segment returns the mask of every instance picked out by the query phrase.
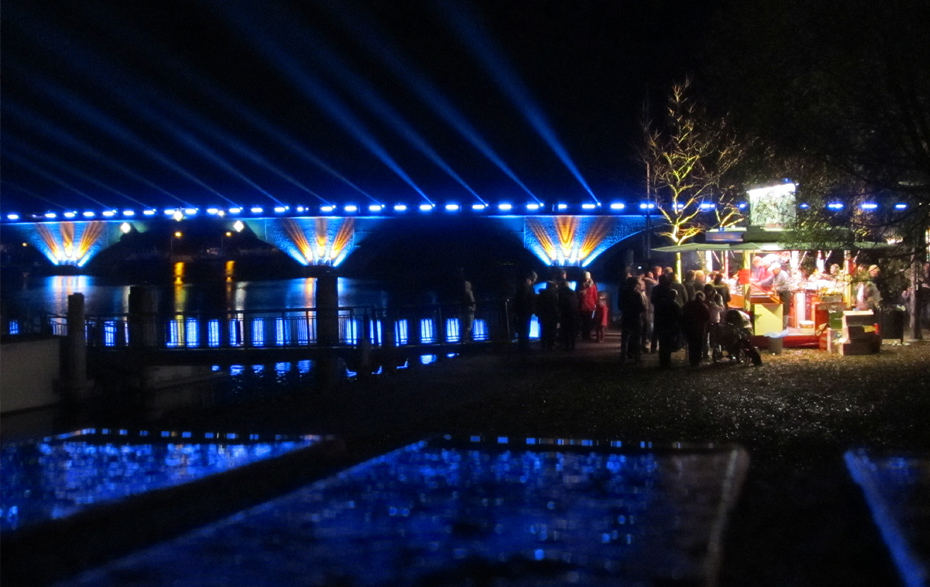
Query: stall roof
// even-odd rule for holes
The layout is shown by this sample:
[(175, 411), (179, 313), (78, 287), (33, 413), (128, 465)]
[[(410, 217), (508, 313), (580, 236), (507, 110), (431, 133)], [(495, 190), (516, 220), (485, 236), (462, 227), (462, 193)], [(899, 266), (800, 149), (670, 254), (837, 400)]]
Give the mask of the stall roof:
[(675, 245), (652, 248), (656, 252), (670, 252), (674, 253), (681, 252), (704, 251), (732, 251), (736, 252), (751, 251), (814, 250), (855, 249), (880, 249), (890, 247), (885, 242), (864, 242), (846, 243), (792, 243), (794, 244), (772, 242), (760, 243), (686, 243), (682, 245)]

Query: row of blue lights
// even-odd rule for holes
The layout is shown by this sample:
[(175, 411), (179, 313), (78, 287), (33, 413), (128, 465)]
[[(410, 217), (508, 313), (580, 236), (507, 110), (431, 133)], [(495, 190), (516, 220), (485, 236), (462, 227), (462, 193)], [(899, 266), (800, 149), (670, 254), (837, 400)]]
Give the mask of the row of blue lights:
[[(448, 213), (455, 213), (467, 210), (478, 213), (496, 210), (505, 213), (517, 213), (524, 209), (527, 213), (547, 212), (567, 213), (578, 208), (587, 213), (603, 212), (604, 206), (599, 203), (586, 203), (579, 205), (560, 203), (548, 207), (538, 203), (529, 203), (522, 206), (504, 202), (496, 205), (478, 204), (467, 206), (456, 203), (448, 203), (440, 207), (434, 204), (421, 204), (417, 206), (398, 204), (392, 206), (373, 204), (366, 207), (350, 204), (340, 207), (329, 205), (314, 207), (298, 206), (293, 209), (289, 206), (275, 206), (269, 210), (276, 215), (352, 214), (366, 213), (372, 214), (395, 213), (405, 213), (415, 210), (425, 214), (440, 209)], [(89, 211), (69, 211), (61, 213), (49, 212), (24, 216), (16, 213), (8, 213), (4, 218), (9, 221), (31, 220), (36, 221), (67, 219), (93, 219), (99, 216), (108, 219), (119, 218), (132, 218), (138, 216), (155, 217), (161, 214), (179, 220), (201, 214), (201, 208), (185, 208), (147, 209), (138, 213), (134, 210), (105, 210), (101, 212)], [(254, 216), (267, 214), (265, 207), (254, 207), (208, 208), (204, 209), (205, 215), (220, 217), (245, 215), (250, 214)], [(622, 202), (614, 202), (605, 207), (612, 213), (626, 212), (628, 205)], [(857, 205), (862, 211), (874, 211), (881, 207), (877, 203), (867, 202)], [(845, 209), (846, 205), (840, 202), (832, 202), (825, 205), (828, 209), (836, 211)], [(643, 202), (638, 205), (640, 211), (651, 211), (658, 207), (653, 203)], [(716, 205), (712, 203), (701, 203), (699, 209), (708, 211), (715, 209)], [(893, 210), (907, 210), (907, 203), (893, 204)], [(809, 204), (802, 203), (798, 206), (803, 209), (811, 208)], [(739, 203), (739, 209), (746, 209), (747, 203)]]

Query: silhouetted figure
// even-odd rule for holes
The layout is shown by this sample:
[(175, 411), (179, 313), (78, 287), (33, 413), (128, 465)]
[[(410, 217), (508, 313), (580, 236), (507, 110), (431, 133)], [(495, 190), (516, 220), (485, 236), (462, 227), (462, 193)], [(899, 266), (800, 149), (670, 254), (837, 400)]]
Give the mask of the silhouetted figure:
[(702, 350), (705, 337), (709, 327), (711, 317), (710, 311), (705, 303), (703, 292), (696, 292), (694, 299), (686, 303), (682, 308), (682, 328), (687, 342), (689, 363), (692, 367), (698, 366), (702, 359), (703, 354)]
[[(649, 297), (650, 304), (653, 309), (653, 330), (651, 338), (650, 352), (655, 352), (658, 346), (658, 335), (654, 324), (655, 320), (654, 316), (655, 306), (663, 300), (672, 297), (671, 292), (676, 291), (671, 288), (668, 274), (661, 272), (660, 267), (655, 268), (659, 271), (656, 283), (653, 287)], [(676, 302), (680, 309), (681, 304)]]
[(559, 283), (558, 293), (559, 303), (559, 341), (563, 349), (570, 350), (574, 350), (576, 345), (576, 339), (578, 335), (579, 325), (580, 320), (578, 312), (578, 299), (576, 293), (570, 286), (567, 280), (563, 279)]
[(539, 318), (541, 346), (543, 350), (551, 350), (555, 348), (556, 338), (559, 325), (559, 303), (558, 292), (559, 286), (556, 281), (548, 281), (545, 288), (539, 292), (536, 298), (536, 313)]
[(537, 274), (531, 270), (524, 277), (523, 281), (518, 285), (513, 304), (515, 318), (516, 332), (518, 340), (518, 348), (523, 351), (529, 350), (530, 335), (530, 327), (533, 314), (536, 313), (536, 295), (533, 287), (537, 279)]
[(654, 329), (658, 344), (659, 363), (660, 367), (670, 367), (672, 353), (678, 350), (681, 331), (681, 308), (677, 302), (677, 292), (669, 288), (666, 293), (657, 297), (654, 303)]
[(475, 318), (476, 302), (471, 282), (466, 280), (463, 283), (461, 295), (461, 333), (460, 342), (464, 343), (473, 340), (473, 327)]
[(619, 293), (619, 300), (618, 307), (621, 314), (621, 364), (628, 358), (632, 358), (637, 362), (641, 362), (641, 336), (645, 317), (646, 307), (645, 298), (640, 286), (639, 280), (635, 277), (628, 277)]
[(719, 272), (714, 275), (713, 281), (713, 285), (716, 290), (716, 293), (722, 296), (725, 308), (729, 304), (731, 297), (729, 286), (724, 281), (724, 275)]

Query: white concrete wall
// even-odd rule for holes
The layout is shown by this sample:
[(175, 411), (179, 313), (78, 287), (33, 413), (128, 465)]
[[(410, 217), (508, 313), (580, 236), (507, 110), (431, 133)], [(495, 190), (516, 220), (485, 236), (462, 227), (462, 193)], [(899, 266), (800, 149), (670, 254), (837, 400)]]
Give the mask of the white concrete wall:
[(10, 342), (0, 346), (0, 414), (14, 411), (53, 405), (61, 402), (61, 396), (56, 390), (56, 382), (60, 376), (60, 339), (56, 338)]

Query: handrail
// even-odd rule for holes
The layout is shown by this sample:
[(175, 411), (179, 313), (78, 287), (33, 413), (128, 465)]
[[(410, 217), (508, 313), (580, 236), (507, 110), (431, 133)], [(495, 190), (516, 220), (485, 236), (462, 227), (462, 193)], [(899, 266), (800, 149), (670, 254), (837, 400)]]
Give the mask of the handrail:
[[(85, 316), (85, 339), (88, 347), (101, 350), (127, 348), (171, 350), (176, 349), (281, 349), (314, 346), (357, 347), (364, 344), (370, 348), (433, 345), (467, 342), (487, 342), (511, 339), (505, 308), (479, 304), (473, 312), (456, 304), (430, 304), (382, 308), (367, 306), (339, 306), (329, 318), (337, 336), (323, 345), (320, 340), (320, 315), (316, 307), (193, 312), (119, 313)], [(41, 327), (46, 334), (67, 336), (67, 319), (63, 316), (45, 315)]]

